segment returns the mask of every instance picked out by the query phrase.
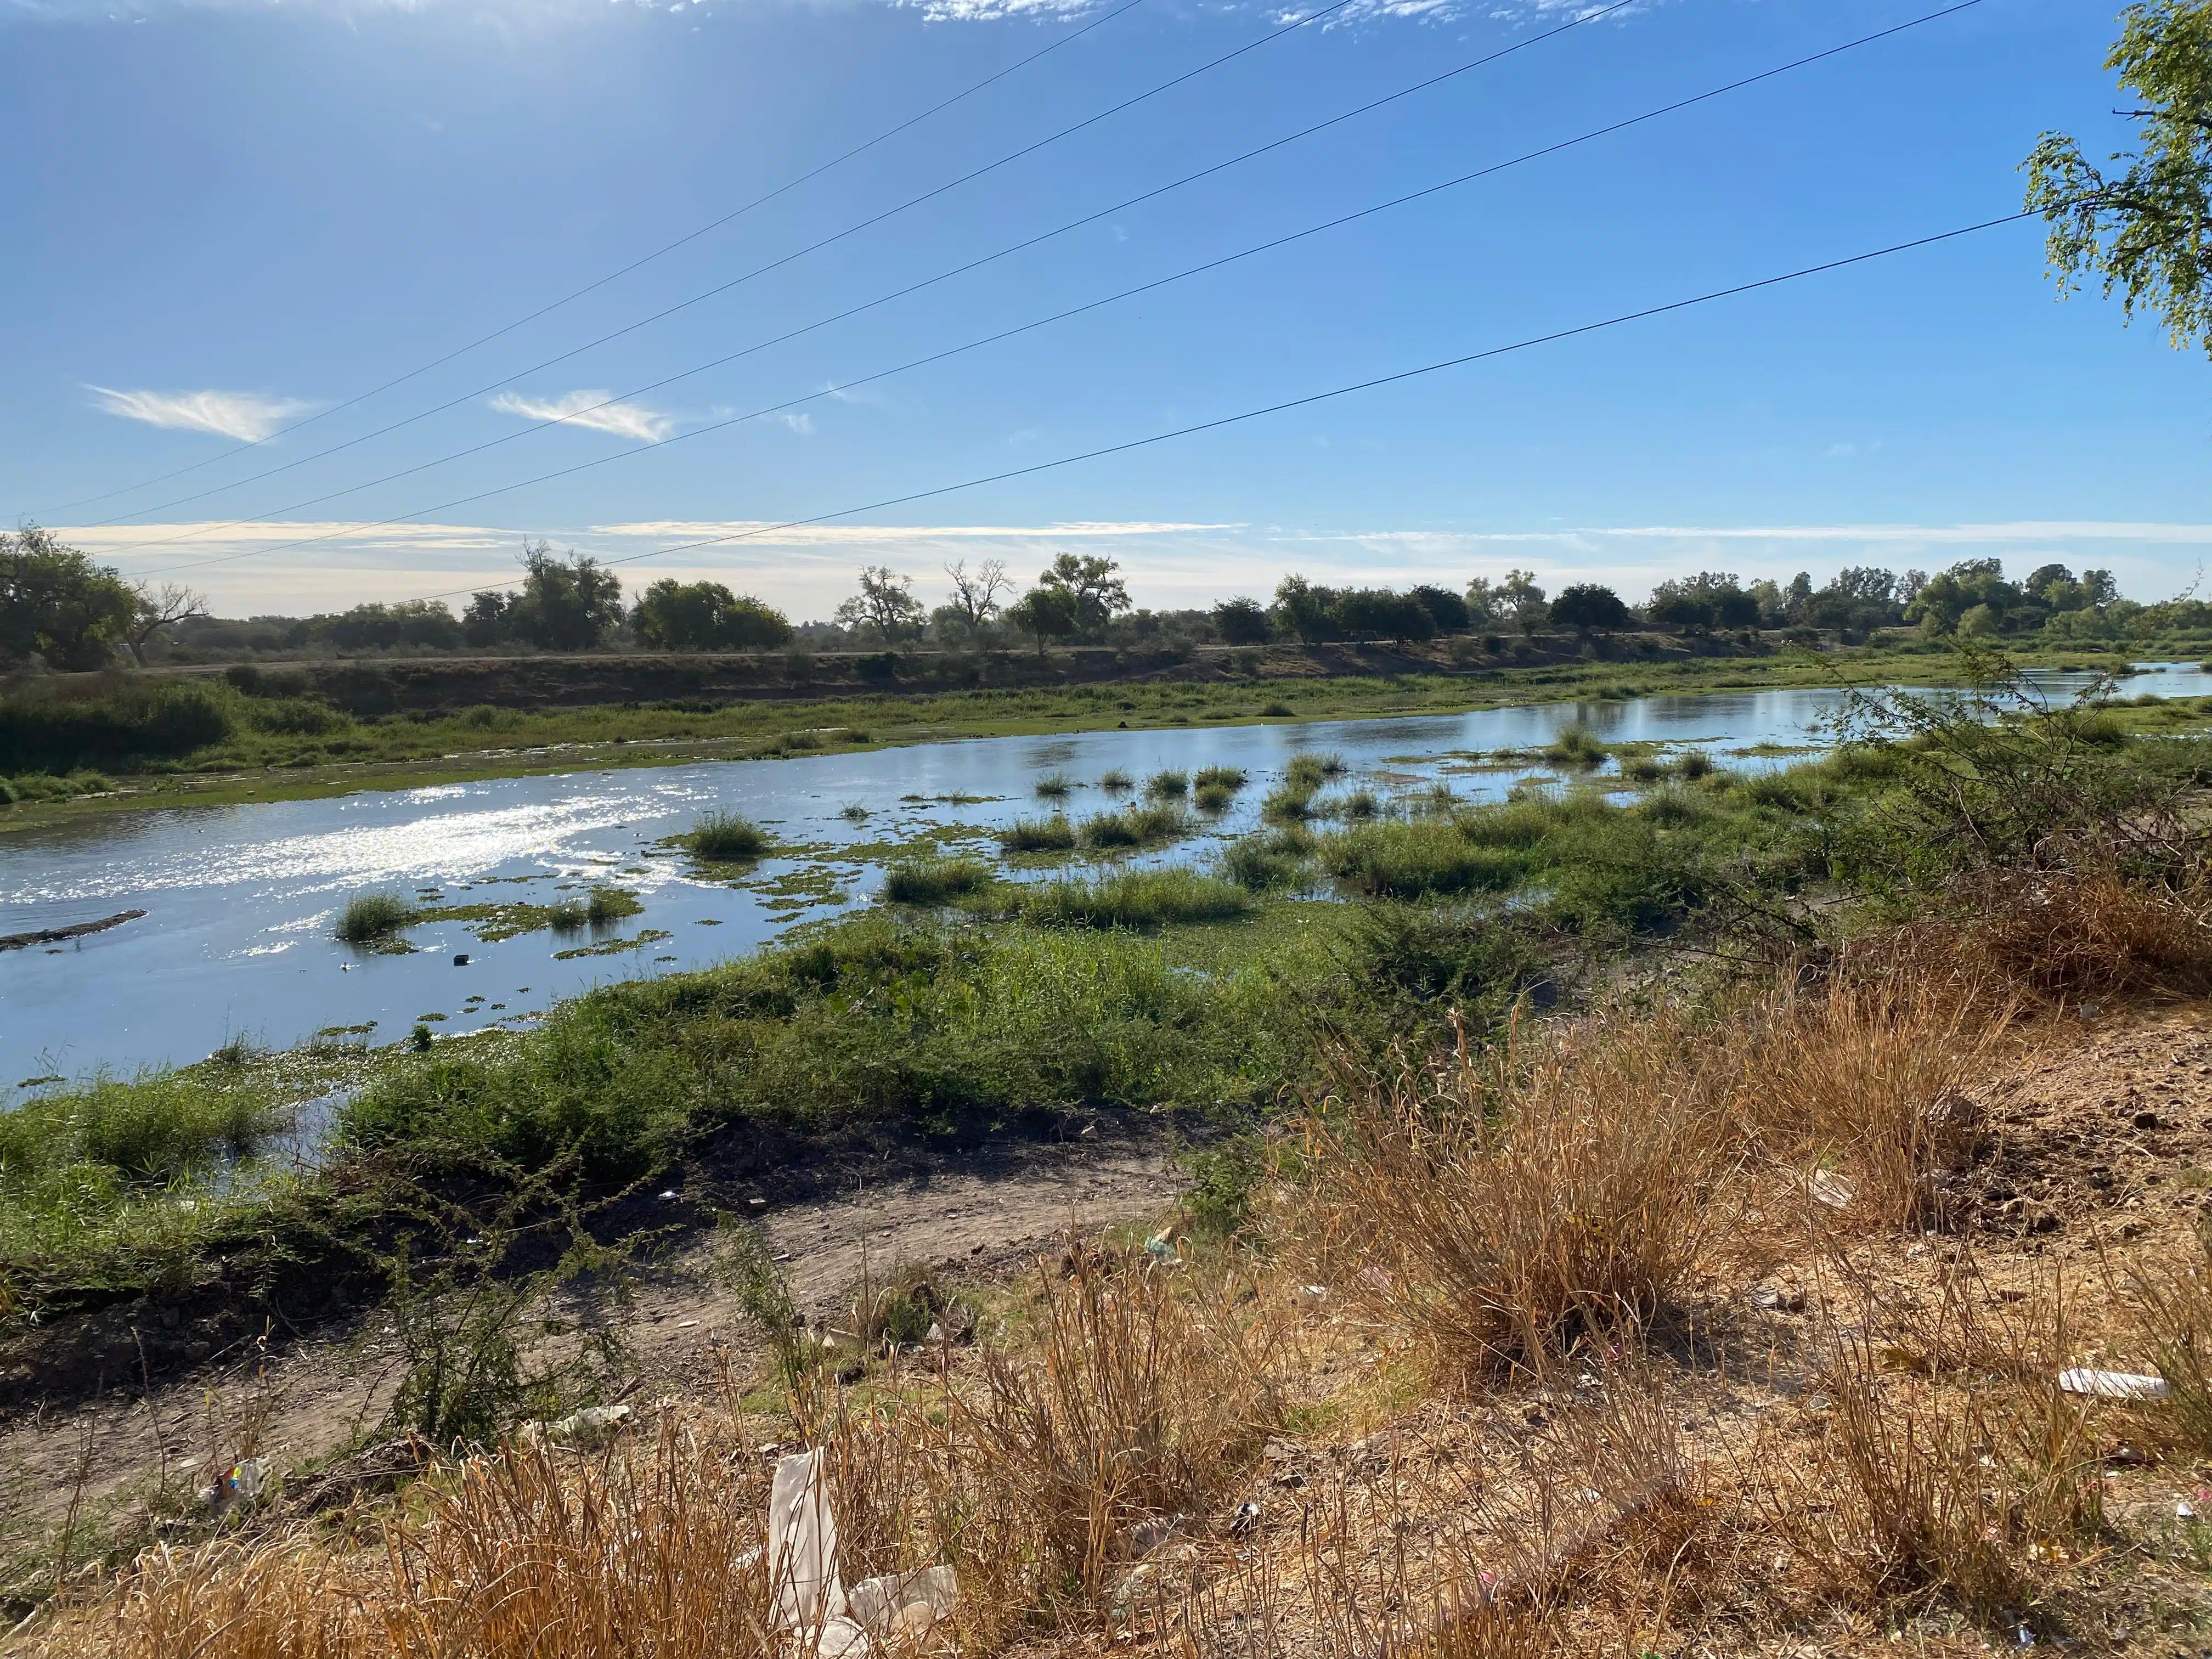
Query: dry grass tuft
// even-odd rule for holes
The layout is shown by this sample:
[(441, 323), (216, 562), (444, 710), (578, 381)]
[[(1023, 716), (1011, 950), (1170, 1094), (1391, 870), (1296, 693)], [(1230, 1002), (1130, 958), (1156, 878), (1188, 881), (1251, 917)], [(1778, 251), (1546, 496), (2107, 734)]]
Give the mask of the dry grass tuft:
[(1828, 1401), (1808, 1455), (1770, 1445), (1765, 1519), (1838, 1596), (1932, 1600), (1943, 1595), (1980, 1614), (2022, 1610), (2032, 1601), (2030, 1559), (2089, 1538), (2101, 1524), (2102, 1469), (2083, 1407), (2058, 1393), (2054, 1375), (1949, 1386), (1894, 1370), (1872, 1338), (1844, 1340), (1817, 1379)]
[(1916, 965), (1893, 964), (1867, 979), (1839, 972), (1815, 989), (1773, 998), (1744, 1026), (1751, 1034), (1737, 1101), (1749, 1138), (1778, 1161), (1791, 1165), (1836, 1162), (1851, 1172), (1851, 1206), (1890, 1226), (1935, 1226), (1942, 1218), (1936, 1177), (1964, 1163), (1980, 1131), (1980, 1112), (1968, 1088), (1986, 1073), (1993, 1048), (2008, 1037), (2014, 1007), (2002, 994), (1948, 978), (1933, 980)]
[(2140, 994), (2201, 995), (2212, 989), (2212, 895), (2201, 878), (2184, 889), (2126, 880), (2110, 869), (2007, 874), (1973, 897), (1983, 917), (1970, 929), (1973, 941), (1994, 965), (2036, 997), (2066, 1003)]
[(1334, 1268), (1346, 1297), (1418, 1337), (1447, 1367), (1468, 1372), (1535, 1364), (1623, 1326), (1643, 1326), (1668, 1308), (1717, 1254), (1730, 1227), (1735, 1158), (1726, 1127), (1725, 1075), (1706, 1066), (1676, 1019), (1620, 1014), (1504, 1054), (1487, 1073), (1466, 1060), (1438, 1079), (1406, 1069), (1389, 1082), (1344, 1071), (1313, 1128), (1318, 1179), (1306, 1255), (1315, 1273)]
[(983, 1352), (981, 1388), (971, 1397), (954, 1396), (960, 1425), (975, 1449), (983, 1477), (1023, 1508), (1048, 1600), (1068, 1588), (1089, 1601), (1100, 1595), (1113, 1561), (1129, 1555), (1128, 1530), (1146, 1520), (1201, 1515), (1281, 1419), (1273, 1340), (1264, 1322), (1251, 1327), (1231, 1309), (1229, 1295), (1182, 1294), (1170, 1274), (1151, 1266), (1117, 1267), (1076, 1252), (1070, 1279), (1055, 1282), (1041, 1267), (1032, 1340), (1021, 1350), (993, 1346)]

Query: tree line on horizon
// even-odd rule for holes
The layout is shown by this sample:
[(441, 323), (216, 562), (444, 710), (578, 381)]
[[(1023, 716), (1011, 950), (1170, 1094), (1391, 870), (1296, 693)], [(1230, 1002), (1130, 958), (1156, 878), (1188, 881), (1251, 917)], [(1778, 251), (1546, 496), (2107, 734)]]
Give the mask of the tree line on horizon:
[(305, 617), (215, 618), (204, 599), (182, 587), (137, 586), (33, 526), (0, 537), (0, 667), (75, 671), (147, 661), (164, 646), (186, 655), (600, 650), (611, 645), (671, 652), (763, 651), (784, 647), (997, 649), (1024, 643), (1040, 653), (1054, 645), (1183, 646), (1431, 641), (1440, 636), (1570, 632), (1586, 636), (1638, 629), (1691, 635), (1785, 629), (1801, 640), (1855, 642), (1883, 628), (1915, 627), (1926, 637), (2035, 635), (2065, 643), (2115, 642), (2153, 632), (2212, 629), (2212, 605), (2188, 598), (2151, 606), (2121, 599), (2112, 572), (2045, 563), (2015, 582), (1996, 557), (1966, 560), (1935, 574), (1853, 566), (1817, 588), (1805, 572), (1784, 584), (1705, 571), (1661, 582), (1639, 606), (1601, 583), (1574, 583), (1550, 595), (1526, 569), (1474, 577), (1462, 586), (1329, 586), (1294, 573), (1283, 577), (1270, 600), (1235, 595), (1208, 608), (1155, 612), (1136, 607), (1115, 560), (1061, 552), (1021, 592), (1000, 559), (947, 566), (951, 597), (933, 610), (915, 594), (912, 577), (870, 565), (830, 620), (795, 624), (776, 607), (713, 580), (655, 580), (626, 605), (619, 577), (596, 558), (526, 541), (517, 585), (476, 592), (459, 614), (440, 601), (372, 603)]

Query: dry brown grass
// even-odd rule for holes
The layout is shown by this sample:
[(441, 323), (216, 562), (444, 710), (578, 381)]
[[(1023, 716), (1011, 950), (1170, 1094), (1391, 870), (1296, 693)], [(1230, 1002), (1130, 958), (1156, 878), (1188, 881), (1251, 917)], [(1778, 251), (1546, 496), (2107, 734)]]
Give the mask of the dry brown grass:
[(1748, 1138), (1777, 1163), (1802, 1170), (1833, 1163), (1849, 1173), (1850, 1207), (1892, 1227), (1918, 1228), (1940, 1223), (1942, 1206), (1935, 1177), (1963, 1164), (1979, 1133), (1981, 1114), (1971, 1086), (1986, 1076), (1998, 1045), (2018, 1041), (2012, 1029), (2017, 1007), (2002, 988), (1946, 970), (1932, 975), (1923, 963), (1892, 962), (1867, 975), (1841, 968), (1813, 989), (1780, 993), (1752, 1011), (1739, 1028), (1748, 1035), (1732, 1100)]
[(2212, 989), (2212, 893), (2201, 876), (2181, 887), (2126, 881), (2115, 870), (2093, 863), (2087, 867), (2005, 875), (1972, 896), (1980, 917), (1966, 931), (1972, 945), (2031, 995), (2063, 1004), (2150, 994), (2199, 995)]
[(1433, 1077), (1407, 1068), (1389, 1080), (1344, 1073), (1311, 1130), (1318, 1179), (1301, 1251), (1313, 1273), (1330, 1272), (1345, 1297), (1420, 1340), (1440, 1362), (1465, 1373), (1542, 1362), (1620, 1327), (1644, 1324), (1673, 1304), (1728, 1241), (1738, 1157), (1727, 1126), (1727, 1071), (1701, 1066), (1699, 1048), (1674, 1017), (1624, 1013), (1525, 1044), (1483, 1069), (1466, 1060)]

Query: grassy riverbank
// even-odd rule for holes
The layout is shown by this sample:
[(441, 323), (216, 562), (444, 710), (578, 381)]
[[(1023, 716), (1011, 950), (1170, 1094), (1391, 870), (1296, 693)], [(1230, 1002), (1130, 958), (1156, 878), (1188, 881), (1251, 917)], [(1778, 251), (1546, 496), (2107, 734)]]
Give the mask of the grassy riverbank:
[[(1914, 644), (1831, 650), (1726, 647), (1724, 654), (1645, 657), (1611, 641), (1607, 656), (1583, 660), (1571, 641), (1552, 641), (1549, 660), (1527, 666), (1478, 651), (1466, 665), (1353, 650), (1253, 654), (1246, 674), (1228, 654), (1200, 673), (1170, 664), (1149, 678), (1081, 684), (708, 701), (605, 702), (585, 707), (424, 708), (361, 717), (312, 695), (249, 693), (216, 677), (173, 677), (131, 683), (89, 699), (0, 702), (0, 769), (52, 781), (16, 790), (21, 804), (0, 808), (0, 833), (87, 811), (316, 798), (362, 790), (705, 759), (735, 761), (975, 737), (1454, 713), (1528, 702), (1624, 700), (1641, 696), (1818, 686), (1948, 684), (1958, 672), (1952, 653)], [(2027, 659), (2031, 666), (2106, 668), (2124, 661), (2109, 654), (2044, 653)], [(72, 768), (81, 788), (57, 787)]]
[[(1908, 912), (1973, 860), (2021, 856), (2068, 817), (2187, 791), (2212, 772), (2206, 744), (2193, 737), (2130, 738), (2128, 723), (2179, 733), (2203, 721), (2196, 705), (2154, 704), (1997, 721), (1910, 703), (1896, 708), (1892, 737), (1771, 774), (1738, 776), (1689, 757), (1478, 807), (1431, 790), (1348, 811), (1316, 765), (1294, 816), (1225, 850), (1218, 872), (1170, 870), (1013, 884), (982, 860), (916, 848), (884, 905), (716, 969), (609, 987), (556, 1007), (537, 1029), (376, 1050), (328, 1045), (281, 1058), (229, 1054), (183, 1071), (47, 1095), (0, 1124), (0, 1297), (20, 1317), (192, 1282), (255, 1243), (264, 1192), (335, 1182), (362, 1200), (362, 1171), (459, 1173), (494, 1188), (549, 1173), (580, 1192), (660, 1175), (763, 1125), (805, 1139), (875, 1124), (907, 1139), (985, 1134), (1025, 1115), (1163, 1109), (1250, 1118), (1317, 1079), (1328, 1049), (1369, 1054), (1437, 1037), (1455, 1016), (1476, 1038), (1520, 996), (1550, 1004), (1664, 953), (1674, 972), (1705, 973), (1718, 957), (1814, 947), (1865, 915)], [(343, 1087), (326, 1157), (312, 1170), (252, 1162), (300, 1101)], [(1961, 787), (1987, 805), (1971, 839), (1945, 825)], [(1603, 757), (1594, 738), (1557, 763), (1570, 778)], [(214, 1178), (243, 1153), (246, 1179)]]

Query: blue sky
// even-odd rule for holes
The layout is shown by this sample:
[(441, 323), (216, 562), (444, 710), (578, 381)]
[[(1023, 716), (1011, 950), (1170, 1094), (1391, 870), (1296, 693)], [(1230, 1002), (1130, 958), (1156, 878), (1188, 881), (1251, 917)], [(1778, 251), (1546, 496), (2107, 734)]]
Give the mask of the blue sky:
[[(2102, 58), (2115, 27), (2112, 6), (1999, 0), (1711, 103), (1035, 332), (857, 389), (849, 382), (1911, 19), (1940, 1), (1651, 0), (971, 274), (583, 417), (531, 429), (1042, 232), (1574, 17), (1560, 0), (1364, 0), (911, 211), (548, 369), (532, 366), (788, 253), (1264, 33), (1296, 10), (1148, 0), (896, 138), (573, 303), (381, 395), (233, 456), (222, 453), (428, 362), (714, 218), (1100, 15), (1079, 0), (0, 0), (11, 118), (0, 128), (0, 206), (15, 234), (0, 276), (0, 515), (44, 521), (131, 574), (192, 582), (230, 615), (429, 595), (505, 579), (525, 534), (622, 557), (1012, 469), (2001, 215), (2020, 205), (2019, 161), (2044, 128), (2070, 129), (2100, 153), (2125, 142)], [(2212, 537), (2206, 364), (2092, 294), (2055, 305), (2035, 225), (2028, 224), (1150, 448), (846, 520), (628, 563), (625, 581), (708, 573), (805, 616), (826, 615), (861, 563), (889, 562), (934, 599), (946, 559), (1001, 557), (1025, 575), (1064, 546), (1111, 553), (1154, 606), (1267, 590), (1286, 568), (1334, 580), (1459, 580), (1516, 565), (1641, 592), (1673, 571), (1938, 566), (1967, 556), (2112, 565), (2142, 599), (2187, 586)], [(449, 400), (456, 406), (318, 460), (315, 453)], [(354, 487), (500, 437), (499, 447), (364, 489)], [(729, 416), (811, 396), (775, 416), (684, 439)], [(607, 456), (605, 465), (516, 490), (504, 486)], [(167, 483), (100, 495), (204, 461)]]

